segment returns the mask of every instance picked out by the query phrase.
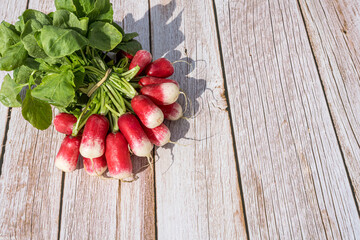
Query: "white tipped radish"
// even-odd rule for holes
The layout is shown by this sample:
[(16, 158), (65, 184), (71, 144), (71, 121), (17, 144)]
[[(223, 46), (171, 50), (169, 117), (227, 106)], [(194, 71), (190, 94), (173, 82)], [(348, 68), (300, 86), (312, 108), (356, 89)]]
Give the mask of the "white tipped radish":
[(139, 72), (138, 70), (137, 76), (140, 75), (143, 70), (151, 63), (152, 57), (151, 53), (145, 50), (139, 50), (134, 56), (129, 66), (129, 70), (131, 70), (132, 69), (138, 65), (140, 68)]
[(156, 60), (148, 65), (148, 66), (145, 70), (146, 75), (151, 76), (165, 78), (171, 76), (174, 72), (174, 68), (171, 62), (165, 58), (160, 58)]
[(105, 157), (105, 155), (102, 156), (97, 158), (90, 159), (90, 158), (83, 157), (83, 161), (84, 167), (87, 173), (92, 176), (99, 176), (103, 174), (106, 170), (107, 169), (107, 165)]
[(134, 111), (144, 125), (148, 128), (154, 128), (158, 126), (162, 123), (164, 119), (164, 115), (160, 108), (153, 103), (148, 97), (141, 95), (137, 95), (132, 99), (131, 104), (132, 107)]
[(109, 123), (108, 119), (104, 116), (96, 114), (92, 114), (89, 118), (86, 123), (82, 137), (80, 148), (80, 152), (83, 157), (95, 159), (104, 155), (105, 149), (105, 138), (109, 128)]
[(168, 105), (159, 105), (159, 107), (162, 111), (164, 115), (164, 118), (168, 120), (174, 121), (180, 119), (183, 115), (183, 111), (181, 106), (179, 103), (175, 102), (175, 103)]
[(55, 159), (55, 166), (61, 170), (65, 172), (70, 172), (75, 170), (77, 165), (79, 154), (79, 150), (81, 139), (79, 136), (75, 137), (70, 136), (66, 136), (63, 141), (60, 147), (60, 149)]
[(145, 86), (154, 84), (167, 83), (173, 83), (177, 85), (179, 88), (179, 83), (177, 81), (170, 79), (147, 76), (142, 78), (138, 82), (140, 86)]
[(132, 114), (131, 113), (127, 113), (122, 115), (121, 115), (118, 120), (118, 126), (121, 133), (122, 133), (129, 144), (132, 151), (136, 156), (145, 157), (151, 156), (150, 155), (152, 148), (153, 150), (153, 145), (145, 133), (136, 117)]
[(172, 83), (162, 83), (158, 84), (148, 85), (141, 88), (140, 93), (150, 98), (155, 104), (160, 105), (169, 105), (175, 102), (178, 98), (180, 93), (179, 88), (176, 84)]
[(160, 147), (170, 142), (171, 133), (170, 131), (165, 124), (161, 124), (161, 125), (155, 128), (151, 129), (147, 128), (144, 126), (143, 127), (144, 130), (151, 142), (155, 145)]
[(116, 133), (108, 133), (106, 140), (106, 150), (105, 154), (107, 163), (108, 164), (109, 174), (113, 177), (122, 180), (133, 176), (132, 169), (132, 163), (130, 157), (130, 153), (128, 147), (128, 143), (120, 131)]
[(77, 118), (74, 115), (66, 113), (61, 113), (57, 115), (56, 116), (53, 122), (56, 130), (61, 133), (63, 133), (67, 135), (71, 135), (72, 133), (73, 127), (76, 122), (77, 122)]

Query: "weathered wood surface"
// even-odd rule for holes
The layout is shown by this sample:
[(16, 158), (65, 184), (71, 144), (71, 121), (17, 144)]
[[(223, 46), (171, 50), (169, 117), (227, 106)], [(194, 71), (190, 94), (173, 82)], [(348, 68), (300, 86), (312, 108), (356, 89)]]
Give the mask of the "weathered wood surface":
[(250, 239), (287, 239), (294, 238), (315, 239), (336, 238), (352, 239), (360, 237), (360, 220), (328, 109), (300, 10), (296, 1), (225, 1), (215, 0), (216, 6), (226, 79), (237, 149), (246, 216)]
[(246, 239), (246, 229), (236, 168), (236, 163), (232, 139), (229, 116), (227, 109), (223, 79), (212, 2), (207, 0), (200, 1), (150, 1), (151, 31), (152, 52), (155, 59), (164, 55), (172, 61), (181, 59), (189, 61), (195, 69), (190, 73), (188, 65), (183, 63), (175, 64), (177, 71), (173, 78), (179, 81), (181, 87), (191, 100), (193, 107), (191, 113), (192, 117), (188, 120), (182, 120), (169, 124), (173, 140), (180, 143), (163, 148), (158, 148), (156, 152), (156, 182), (157, 226), (159, 239), (193, 239)]
[[(114, 2), (114, 18), (128, 32), (137, 31), (144, 48), (152, 51), (154, 58), (165, 56), (172, 61), (181, 60), (191, 63), (177, 62), (174, 76), (193, 104), (185, 119), (167, 123), (172, 132), (172, 140), (177, 143), (156, 150), (155, 176), (144, 159), (134, 159), (134, 167), (139, 173), (139, 181), (130, 184), (90, 177), (81, 169), (69, 174), (63, 174), (55, 168), (53, 162), (63, 137), (51, 127), (45, 131), (38, 131), (22, 119), (20, 109), (13, 109), (9, 123), (7, 119), (8, 109), (0, 106), (0, 141), (7, 133), (0, 176), (0, 239), (264, 239), (289, 238), (320, 239), (357, 239), (360, 235), (359, 214), (351, 185), (359, 202), (360, 176), (359, 122), (356, 114), (359, 110), (359, 73), (360, 13), (359, 3), (355, 1), (270, 1), (258, 0), (254, 1), (208, 0), (194, 1), (166, 0), (138, 1), (122, 0)], [(28, 4), (22, 0), (2, 0), (2, 17), (13, 23)], [(28, 7), (48, 12), (54, 10), (53, 0), (29, 0)]]
[[(30, 124), (23, 120), (20, 109), (12, 109), (3, 161), (2, 169), (0, 179), (0, 239), (56, 239), (58, 231), (60, 207), (61, 181), (62, 173), (54, 168), (53, 162), (57, 151), (60, 145), (62, 136), (51, 127), (45, 131), (39, 131), (33, 128)], [(7, 1), (3, 3), (1, 11), (8, 21), (14, 23), (16, 19), (26, 8), (26, 1)], [(1, 116), (7, 119), (7, 114)]]
[(340, 1), (308, 1), (300, 0), (299, 2), (305, 21), (309, 37), (316, 60), (326, 96), (347, 167), (357, 199), (358, 205), (360, 204), (360, 120), (359, 116), (360, 108), (360, 53), (359, 49), (360, 43), (360, 2), (348, 0)]

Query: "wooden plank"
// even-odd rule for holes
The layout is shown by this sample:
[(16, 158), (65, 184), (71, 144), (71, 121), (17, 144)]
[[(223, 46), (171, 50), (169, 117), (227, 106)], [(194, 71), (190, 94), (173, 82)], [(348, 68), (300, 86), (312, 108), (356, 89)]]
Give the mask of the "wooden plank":
[(302, 238), (307, 239), (353, 239), (360, 237), (360, 221), (333, 126), (301, 15), (296, 1), (269, 1), (261, 0), (237, 2), (215, 0), (226, 78), (236, 142), (249, 234), (250, 239)]
[[(154, 181), (154, 176), (150, 168), (146, 168), (147, 160), (143, 158), (133, 158), (134, 168), (135, 172), (141, 171), (138, 175), (139, 179), (135, 182), (131, 183), (121, 183), (120, 212), (118, 212), (119, 227), (116, 239), (155, 239), (155, 227), (156, 229), (155, 210)], [(135, 1), (127, 0), (118, 1), (114, 1), (114, 17), (115, 21), (121, 24), (126, 32), (138, 32), (140, 36), (136, 39), (141, 42), (143, 49), (150, 50), (149, 11), (148, 0)]]
[(150, 1), (152, 52), (155, 59), (164, 55), (172, 61), (180, 59), (187, 60), (195, 65), (195, 70), (187, 76), (191, 68), (185, 63), (175, 63), (176, 72), (173, 78), (179, 81), (181, 87), (191, 100), (194, 106), (193, 117), (187, 120), (183, 119), (176, 122), (166, 122), (172, 133), (172, 139), (180, 144), (170, 144), (163, 148), (158, 148), (156, 154), (156, 171), (157, 235), (159, 239), (246, 239), (246, 230), (242, 206), (229, 118), (226, 100), (224, 96), (224, 81), (222, 75), (220, 57), (213, 10), (211, 1), (182, 1)]
[[(60, 239), (80, 239), (84, 238), (97, 239), (155, 239), (154, 195), (153, 180), (150, 169), (139, 173), (139, 180), (133, 183), (125, 183), (120, 186), (119, 181), (113, 180), (104, 180), (88, 176), (83, 170), (79, 170), (74, 173), (66, 174), (64, 190), (63, 207)], [(140, 35), (140, 40), (147, 48), (149, 40), (148, 25), (148, 18), (146, 14), (148, 7), (147, 1), (137, 2), (136, 4), (129, 1), (114, 2), (114, 20), (124, 26), (126, 31), (137, 31)], [(145, 163), (138, 159), (134, 159), (134, 169), (140, 169)], [(125, 17), (123, 23), (119, 22)], [(125, 16), (126, 13), (130, 14)]]
[[(20, 109), (13, 109), (11, 114), (2, 170), (0, 178), (0, 239), (56, 239), (58, 232), (58, 226), (60, 202), (61, 184), (62, 173), (54, 168), (53, 160), (62, 137), (54, 131), (53, 126), (45, 131), (39, 131), (34, 128), (22, 118)], [(11, 22), (15, 22), (15, 17), (19, 16), (26, 7), (26, 1), (6, 1), (1, 11), (6, 11), (2, 16)], [(1, 117), (6, 118), (7, 114)]]
[(307, 1), (301, 0), (299, 2), (305, 21), (309, 37), (319, 70), (324, 89), (339, 140), (356, 197), (358, 204), (360, 204), (360, 125), (358, 114), (360, 111), (360, 86), (359, 82), (360, 74), (360, 52), (358, 48), (360, 41), (360, 2), (347, 0), (341, 1)]

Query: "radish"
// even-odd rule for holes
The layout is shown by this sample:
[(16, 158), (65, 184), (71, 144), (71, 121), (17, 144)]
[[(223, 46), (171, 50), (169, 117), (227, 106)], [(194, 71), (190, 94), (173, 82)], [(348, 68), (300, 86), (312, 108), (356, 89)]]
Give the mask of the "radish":
[(145, 157), (149, 157), (152, 149), (153, 149), (153, 145), (145, 133), (136, 117), (132, 114), (131, 113), (128, 113), (121, 115), (118, 120), (118, 126), (120, 131), (124, 136), (129, 144), (131, 149), (136, 156)]
[(65, 172), (70, 172), (75, 170), (77, 165), (79, 154), (79, 148), (81, 140), (80, 136), (75, 137), (67, 135), (64, 139), (60, 147), (60, 149), (55, 159), (55, 166), (61, 170)]
[(107, 164), (108, 164), (109, 174), (113, 177), (121, 180), (132, 176), (132, 163), (130, 157), (130, 153), (128, 147), (128, 143), (120, 131), (115, 133), (109, 133), (106, 138), (106, 149), (105, 153)]
[(175, 103), (168, 105), (159, 105), (159, 107), (162, 111), (164, 115), (164, 118), (168, 120), (174, 121), (180, 119), (183, 115), (183, 113), (181, 105), (179, 103), (175, 102)]
[(144, 130), (151, 142), (152, 143), (160, 147), (170, 142), (171, 133), (170, 131), (165, 124), (161, 124), (161, 125), (155, 128), (151, 129), (147, 128), (144, 126), (143, 127)]
[(158, 84), (148, 85), (141, 88), (140, 92), (141, 94), (149, 97), (155, 104), (160, 105), (168, 105), (173, 103), (177, 100), (180, 93), (179, 88), (176, 84), (172, 83), (162, 83)]
[(147, 65), (151, 63), (152, 57), (151, 53), (145, 50), (141, 50), (137, 51), (132, 60), (130, 64), (129, 69), (130, 70), (138, 65), (140, 68), (140, 69), (136, 76), (140, 75), (143, 70), (147, 67)]
[(104, 116), (96, 114), (90, 116), (85, 125), (80, 147), (80, 152), (83, 157), (90, 158), (96, 158), (100, 157), (104, 154), (105, 150), (105, 138), (109, 128), (109, 123), (108, 119)]
[(150, 85), (155, 84), (163, 83), (168, 82), (173, 83), (177, 85), (179, 88), (179, 85), (177, 81), (171, 79), (167, 79), (154, 77), (150, 77), (146, 76), (148, 77), (144, 77), (139, 80), (139, 85), (142, 86)]
[(133, 55), (130, 54), (122, 50), (120, 50), (121, 54), (123, 54), (123, 56), (124, 56), (130, 60), (130, 62), (133, 58)]
[(160, 58), (149, 64), (145, 71), (146, 75), (150, 76), (157, 77), (165, 78), (171, 76), (174, 72), (174, 68), (171, 62), (165, 58)]
[(164, 115), (160, 108), (155, 105), (148, 97), (141, 95), (137, 95), (132, 99), (131, 104), (132, 107), (134, 111), (144, 125), (148, 128), (154, 128), (158, 126), (162, 123), (164, 119)]
[(74, 115), (66, 113), (59, 113), (55, 118), (53, 123), (54, 123), (55, 128), (58, 132), (63, 133), (67, 135), (71, 135), (72, 133), (73, 127), (76, 122), (77, 122), (77, 118)]
[(92, 176), (96, 176), (101, 175), (106, 171), (107, 167), (107, 163), (105, 157), (105, 155), (102, 156), (97, 158), (90, 159), (90, 158), (83, 157), (83, 161), (84, 167), (87, 173)]

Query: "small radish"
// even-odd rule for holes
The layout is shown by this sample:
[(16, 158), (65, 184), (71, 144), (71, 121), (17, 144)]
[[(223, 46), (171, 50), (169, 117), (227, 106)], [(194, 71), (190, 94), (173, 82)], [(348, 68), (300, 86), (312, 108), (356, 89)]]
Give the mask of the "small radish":
[(129, 69), (130, 70), (138, 65), (140, 68), (140, 69), (136, 76), (140, 75), (143, 70), (147, 67), (147, 65), (151, 63), (152, 57), (151, 53), (145, 50), (139, 50), (134, 56), (130, 64)]
[(149, 64), (145, 71), (146, 75), (150, 76), (157, 77), (165, 78), (171, 76), (174, 72), (174, 68), (171, 62), (165, 58), (160, 58)]
[(122, 180), (128, 178), (132, 176), (132, 163), (130, 157), (130, 153), (128, 147), (128, 143), (120, 131), (115, 133), (109, 133), (106, 138), (106, 149), (105, 153), (106, 159), (108, 165), (109, 173), (112, 177)]
[(63, 141), (60, 147), (60, 149), (55, 159), (55, 166), (61, 170), (65, 172), (70, 172), (75, 170), (77, 165), (79, 154), (79, 150), (81, 139), (80, 135), (75, 137), (70, 136), (66, 136)]
[(148, 97), (141, 95), (136, 95), (131, 101), (131, 105), (134, 111), (144, 125), (148, 128), (154, 128), (158, 126), (163, 122), (164, 118), (163, 112), (162, 112), (160, 108), (153, 103)]
[(121, 115), (118, 120), (118, 126), (120, 131), (124, 136), (129, 144), (131, 149), (136, 156), (142, 157), (146, 157), (150, 156), (151, 150), (153, 149), (153, 145), (150, 141), (145, 133), (136, 117), (132, 114), (131, 113), (128, 113)]
[(97, 158), (90, 159), (90, 158), (83, 157), (83, 161), (84, 167), (87, 173), (92, 176), (96, 176), (101, 175), (106, 171), (107, 167), (107, 163), (105, 157), (105, 155), (102, 156)]
[(159, 107), (162, 111), (164, 115), (164, 118), (168, 120), (174, 121), (180, 119), (183, 115), (183, 113), (181, 105), (179, 103), (175, 102), (175, 103), (168, 105), (159, 105)]
[(122, 54), (127, 58), (130, 60), (132, 60), (134, 56), (122, 50), (120, 51), (121, 53)]
[(66, 113), (61, 113), (57, 115), (56, 116), (53, 123), (54, 123), (55, 128), (58, 132), (63, 133), (67, 135), (71, 135), (72, 133), (73, 127), (76, 122), (77, 122), (77, 118), (74, 115)]
[(176, 84), (172, 83), (162, 83), (158, 84), (148, 85), (141, 88), (140, 92), (141, 94), (149, 97), (155, 104), (160, 105), (168, 105), (173, 103), (177, 100), (180, 93), (179, 88)]
[(138, 82), (140, 86), (143, 86), (155, 84), (164, 83), (168, 82), (176, 84), (179, 88), (179, 85), (177, 81), (170, 79), (161, 78), (155, 77), (151, 77), (147, 76), (142, 78)]
[(105, 138), (109, 128), (109, 123), (108, 119), (104, 116), (96, 114), (90, 116), (85, 125), (80, 147), (80, 152), (83, 157), (90, 158), (96, 158), (100, 157), (104, 154), (105, 150)]
[(160, 147), (170, 142), (171, 133), (170, 131), (165, 124), (161, 124), (161, 125), (155, 128), (151, 129), (147, 128), (144, 126), (143, 127), (144, 130), (151, 142), (155, 145)]

